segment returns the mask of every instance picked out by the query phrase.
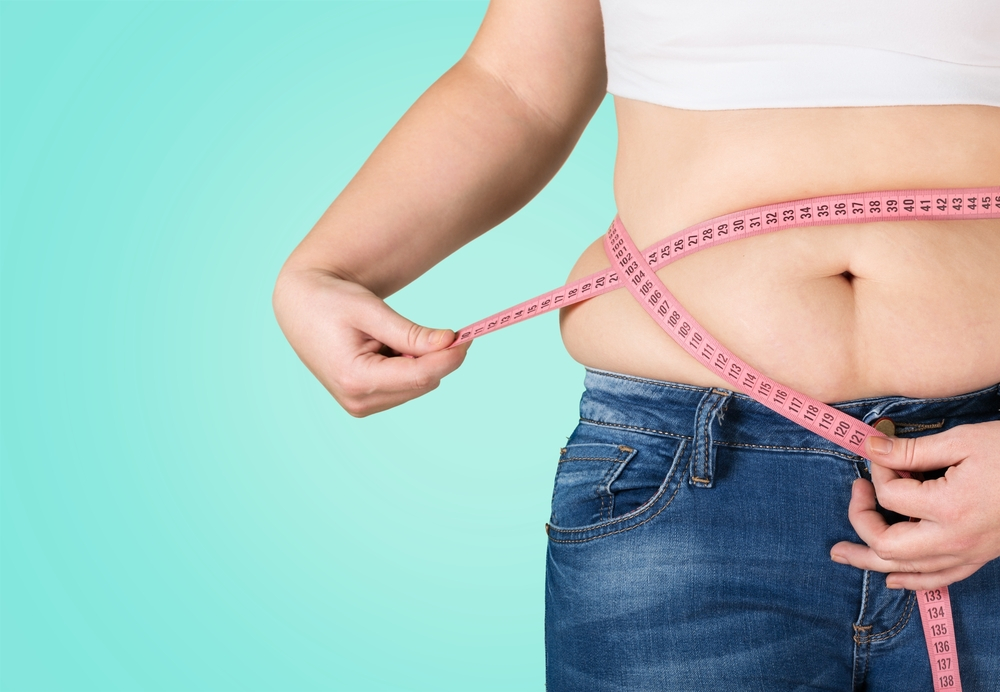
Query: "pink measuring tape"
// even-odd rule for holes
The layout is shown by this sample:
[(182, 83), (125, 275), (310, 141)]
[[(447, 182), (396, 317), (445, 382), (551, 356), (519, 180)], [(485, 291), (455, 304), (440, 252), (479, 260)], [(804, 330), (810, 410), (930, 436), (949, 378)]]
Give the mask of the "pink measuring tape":
[[(865, 440), (870, 436), (885, 437), (882, 433), (843, 412), (778, 383), (740, 359), (708, 333), (672, 295), (654, 271), (702, 249), (743, 238), (790, 228), (913, 219), (977, 219), (1000, 218), (1000, 187), (886, 191), (827, 196), (763, 206), (732, 213), (686, 228), (640, 251), (616, 216), (605, 237), (604, 248), (612, 266), (462, 328), (450, 348), (518, 322), (625, 286), (653, 319), (697, 361), (761, 404), (859, 456), (865, 457)], [(961, 692), (961, 686), (951, 605), (947, 587), (917, 592), (924, 634), (930, 659), (934, 691)]]

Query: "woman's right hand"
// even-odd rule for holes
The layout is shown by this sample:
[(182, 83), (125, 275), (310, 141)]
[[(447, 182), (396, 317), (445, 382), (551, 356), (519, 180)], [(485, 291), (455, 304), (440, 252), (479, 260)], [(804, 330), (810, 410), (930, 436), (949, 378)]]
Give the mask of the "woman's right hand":
[(281, 329), (302, 361), (349, 414), (360, 417), (391, 408), (435, 389), (443, 377), (458, 368), (463, 361), (470, 342), (448, 350), (456, 334), (450, 329), (435, 330), (412, 323), (394, 311), (379, 297), (363, 286), (319, 270), (286, 270), (278, 278), (273, 297), (273, 306)]
[(586, 125), (605, 97), (607, 85), (602, 15), (599, 0), (492, 0), (480, 29), (465, 55), (426, 91), (400, 119), (287, 260), (275, 288), (273, 303), (280, 326), (302, 361), (351, 415), (362, 416), (388, 409), (430, 391), (462, 363), (468, 343), (448, 349), (456, 337), (452, 330), (432, 330), (411, 323), (389, 308), (381, 299), (408, 285), (452, 253), (512, 215), (538, 193), (564, 163)]

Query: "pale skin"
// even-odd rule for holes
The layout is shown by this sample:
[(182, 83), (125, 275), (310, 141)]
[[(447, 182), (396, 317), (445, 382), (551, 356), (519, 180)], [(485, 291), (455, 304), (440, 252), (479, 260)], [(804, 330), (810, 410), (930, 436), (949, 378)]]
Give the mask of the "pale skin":
[[(966, 578), (1000, 553), (1000, 534), (997, 530), (996, 508), (1000, 503), (1000, 464), (996, 453), (1000, 448), (1000, 421), (957, 427), (942, 433), (922, 438), (884, 440), (869, 438), (867, 445), (872, 464), (871, 473), (874, 484), (862, 479), (855, 481), (849, 511), (850, 521), (866, 546), (843, 542), (834, 545), (830, 555), (835, 561), (870, 570), (888, 573), (887, 584), (890, 588), (931, 589)], [(882, 505), (907, 516), (920, 518), (920, 522), (902, 522), (889, 525), (876, 510), (876, 493)], [(923, 481), (900, 477), (895, 471), (918, 472), (947, 467), (944, 477)]]
[[(597, 0), (494, 0), (468, 52), (410, 108), (288, 259), (276, 283), (273, 303), (280, 326), (304, 363), (351, 416), (368, 416), (429, 392), (462, 363), (470, 346), (448, 349), (456, 334), (413, 324), (383, 301), (447, 256), (517, 211), (548, 182), (565, 160), (607, 91), (602, 22)], [(947, 222), (868, 224), (785, 231), (703, 251), (657, 273), (703, 325), (736, 353), (777, 380), (827, 402), (877, 395), (952, 396), (1000, 382), (1000, 278), (1000, 222)], [(640, 247), (705, 218), (763, 203), (860, 190), (1000, 185), (1000, 109), (981, 106), (686, 111), (615, 97), (620, 137), (614, 188), (620, 216)], [(851, 522), (866, 545), (839, 543), (831, 549), (831, 559), (887, 574), (892, 588), (932, 588), (961, 580), (1000, 554), (1000, 423), (983, 423), (916, 439), (894, 439), (891, 453), (870, 450), (872, 481), (857, 480), (849, 510)], [(561, 328), (569, 354), (587, 366), (697, 385), (725, 386), (669, 340), (625, 291), (615, 291), (562, 311)], [(598, 240), (580, 256), (570, 279), (609, 266)], [(919, 470), (950, 467), (942, 478), (925, 482), (900, 478), (893, 470)], [(875, 510), (874, 492), (883, 506), (922, 521), (889, 526)], [(596, 219), (596, 236), (608, 220)]]

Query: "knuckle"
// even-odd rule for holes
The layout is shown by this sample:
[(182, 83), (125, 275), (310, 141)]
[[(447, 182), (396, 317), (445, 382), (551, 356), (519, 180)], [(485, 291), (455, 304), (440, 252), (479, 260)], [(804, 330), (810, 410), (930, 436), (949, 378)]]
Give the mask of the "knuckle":
[(406, 338), (406, 342), (409, 347), (415, 349), (419, 347), (420, 343), (420, 339), (423, 329), (421, 326), (411, 322), (407, 329)]
[(913, 467), (915, 463), (916, 450), (917, 442), (916, 438), (903, 438), (904, 442), (903, 449), (903, 460), (906, 467)]
[(352, 399), (360, 397), (363, 393), (363, 389), (360, 382), (355, 377), (348, 377), (342, 379), (339, 383), (339, 389), (345, 396), (345, 398)]
[(902, 513), (894, 496), (890, 493), (886, 492), (879, 495), (878, 500), (878, 504), (881, 508), (895, 512)]
[(352, 399), (361, 400), (373, 393), (374, 389), (368, 379), (363, 372), (358, 372), (357, 369), (352, 369), (343, 374), (338, 381), (338, 387), (347, 397)]
[(411, 383), (411, 387), (416, 390), (430, 390), (436, 388), (439, 382), (439, 380), (430, 373), (426, 372), (417, 372), (412, 378)]
[(895, 511), (901, 510), (900, 503), (901, 497), (896, 488), (891, 484), (884, 484), (877, 496), (877, 502), (881, 507)]
[(339, 385), (340, 390), (346, 399), (350, 400), (355, 407), (362, 406), (366, 397), (368, 397), (372, 392), (371, 384), (357, 375), (353, 374), (345, 377), (340, 380)]
[(965, 516), (964, 508), (957, 507), (951, 503), (941, 505), (937, 510), (938, 517), (941, 523), (948, 525), (957, 523)]
[(877, 556), (882, 559), (888, 561), (893, 560), (893, 552), (890, 547), (883, 542), (879, 541), (876, 541), (870, 546)]

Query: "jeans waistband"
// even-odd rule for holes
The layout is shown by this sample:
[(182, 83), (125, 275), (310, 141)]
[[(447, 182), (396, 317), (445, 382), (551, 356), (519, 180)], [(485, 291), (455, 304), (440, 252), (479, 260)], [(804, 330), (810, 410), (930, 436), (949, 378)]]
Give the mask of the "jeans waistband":
[[(726, 389), (694, 386), (587, 368), (579, 414), (584, 421), (672, 436), (689, 437), (698, 424), (699, 412), (710, 406), (719, 422), (713, 435), (715, 444), (736, 444), (791, 449), (825, 450), (840, 455), (858, 458), (847, 450), (804, 429), (743, 394)], [(909, 437), (930, 434), (958, 425), (1000, 419), (1000, 383), (974, 392), (941, 398), (913, 398), (898, 396), (872, 397), (831, 404), (844, 412), (869, 424), (883, 417), (892, 419), (896, 427), (896, 435)]]

